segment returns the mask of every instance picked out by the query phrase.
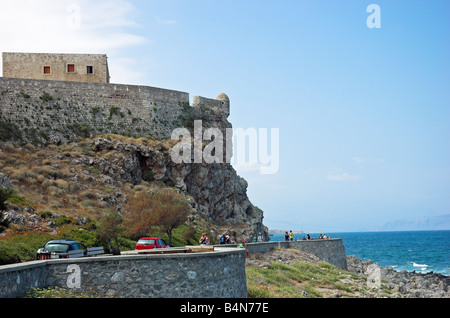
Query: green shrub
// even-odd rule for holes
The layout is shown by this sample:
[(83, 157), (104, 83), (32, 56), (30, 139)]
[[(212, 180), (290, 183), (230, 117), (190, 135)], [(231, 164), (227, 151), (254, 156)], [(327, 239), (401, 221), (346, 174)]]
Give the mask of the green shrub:
[(5, 202), (6, 201), (13, 195), (13, 191), (11, 189), (7, 189), (2, 187), (0, 187), (0, 211), (6, 209)]
[(120, 111), (119, 107), (115, 106), (111, 106), (110, 110), (110, 114), (109, 119), (111, 119), (114, 115), (118, 115), (120, 112)]
[(249, 299), (250, 298), (274, 298), (274, 296), (265, 286), (261, 285), (259, 286), (248, 286), (247, 290)]
[(20, 234), (12, 233), (5, 238), (0, 239), (0, 265), (22, 262), (23, 261), (28, 261), (35, 260), (37, 250), (49, 240), (54, 239), (55, 237), (45, 233), (29, 232), (25, 234)]
[(154, 181), (154, 175), (152, 171), (150, 171), (144, 176), (144, 180), (149, 182), (150, 181)]
[(49, 101), (53, 100), (53, 96), (45, 92), (44, 91), (43, 95), (40, 96), (40, 99), (45, 101)]
[(4, 121), (0, 120), (0, 141), (18, 140), (22, 140), (22, 134), (19, 127), (13, 123), (8, 123)]
[(95, 291), (81, 292), (66, 288), (56, 286), (56, 287), (45, 288), (41, 289), (37, 288), (32, 288), (32, 290), (27, 294), (27, 298), (99, 298), (99, 295)]
[(25, 206), (26, 204), (22, 197), (16, 194), (12, 194), (7, 200), (9, 202), (16, 205), (21, 206)]
[(22, 91), (20, 93), (23, 98), (27, 99), (31, 97), (30, 95)]
[(56, 226), (60, 226), (74, 223), (75, 221), (71, 218), (69, 218), (64, 215), (63, 215), (55, 220), (55, 224)]

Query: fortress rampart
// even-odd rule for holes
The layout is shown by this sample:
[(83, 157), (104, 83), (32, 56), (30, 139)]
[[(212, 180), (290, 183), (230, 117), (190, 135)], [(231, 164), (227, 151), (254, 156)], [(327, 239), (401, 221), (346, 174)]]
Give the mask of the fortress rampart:
[[(225, 94), (220, 94), (216, 100), (202, 97), (193, 97), (194, 104), (189, 106), (189, 94), (185, 92), (145, 86), (118, 84), (73, 82), (7, 78), (0, 78), (0, 123), (7, 124), (15, 140), (36, 143), (59, 143), (73, 140), (78, 136), (87, 136), (91, 134), (114, 133), (130, 136), (153, 136), (161, 138), (170, 138), (173, 129), (185, 126), (185, 119), (207, 118), (214, 122), (225, 122), (229, 114), (229, 101)], [(0, 136), (0, 140), (6, 140), (8, 136)]]

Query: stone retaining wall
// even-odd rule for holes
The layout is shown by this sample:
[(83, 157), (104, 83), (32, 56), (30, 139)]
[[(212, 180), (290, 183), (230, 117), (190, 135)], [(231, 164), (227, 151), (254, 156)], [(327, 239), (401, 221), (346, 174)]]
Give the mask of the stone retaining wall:
[[(82, 291), (94, 291), (102, 297), (122, 297), (127, 298), (150, 297), (175, 298), (243, 298), (247, 297), (245, 265), (245, 250), (234, 245), (221, 245), (216, 247), (214, 252), (175, 254), (163, 254), (104, 256), (100, 257), (38, 261), (4, 266), (0, 266), (0, 297), (23, 297), (32, 288), (43, 288), (55, 286), (66, 287)], [(295, 248), (314, 255), (323, 260), (343, 269), (347, 269), (345, 249), (341, 238), (324, 240), (252, 243), (245, 244), (249, 254), (264, 253), (274, 248)]]
[(274, 248), (295, 248), (310, 254), (312, 254), (325, 261), (337, 267), (347, 270), (346, 256), (345, 249), (342, 239), (312, 239), (314, 240), (290, 241), (277, 241), (273, 242), (251, 243), (247, 244), (247, 248), (250, 254), (255, 253), (264, 253), (269, 251)]
[(39, 261), (4, 266), (0, 266), (0, 298), (24, 297), (31, 288), (44, 288), (54, 286), (66, 287), (81, 291), (94, 291), (101, 297), (118, 297), (131, 298), (150, 297), (173, 298), (202, 298), (206, 297), (219, 298), (240, 298), (247, 297), (245, 266), (245, 251), (241, 249), (218, 249), (213, 252), (174, 254), (115, 256)]

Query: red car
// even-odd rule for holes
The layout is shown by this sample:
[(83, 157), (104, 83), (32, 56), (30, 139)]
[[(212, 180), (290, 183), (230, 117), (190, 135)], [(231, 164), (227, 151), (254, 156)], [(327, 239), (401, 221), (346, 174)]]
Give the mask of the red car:
[(140, 239), (139, 239), (137, 243), (136, 242), (135, 250), (151, 249), (156, 248), (169, 248), (170, 246), (162, 239), (158, 237), (145, 237)]

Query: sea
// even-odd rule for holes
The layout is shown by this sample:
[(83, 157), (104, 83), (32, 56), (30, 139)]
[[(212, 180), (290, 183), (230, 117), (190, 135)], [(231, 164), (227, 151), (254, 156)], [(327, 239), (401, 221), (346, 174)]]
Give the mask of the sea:
[[(450, 230), (445, 231), (397, 231), (375, 232), (358, 232), (324, 233), (331, 238), (342, 238), (345, 247), (346, 255), (354, 255), (366, 261), (370, 260), (385, 268), (391, 268), (397, 271), (405, 270), (410, 272), (414, 272), (426, 273), (431, 272), (440, 273), (444, 275), (450, 276)], [(284, 241), (284, 235), (274, 235), (269, 237), (271, 241)], [(309, 233), (305, 233), (303, 234), (294, 234), (294, 240), (300, 240)], [(311, 238), (318, 238), (321, 233), (310, 233)]]

